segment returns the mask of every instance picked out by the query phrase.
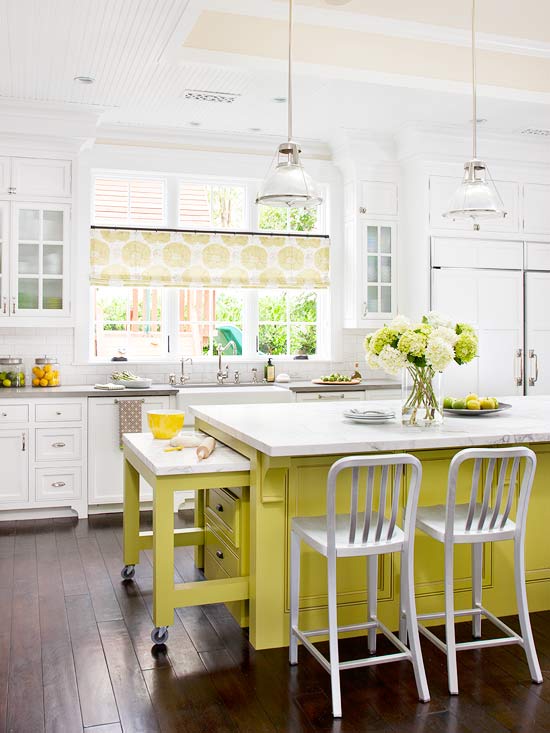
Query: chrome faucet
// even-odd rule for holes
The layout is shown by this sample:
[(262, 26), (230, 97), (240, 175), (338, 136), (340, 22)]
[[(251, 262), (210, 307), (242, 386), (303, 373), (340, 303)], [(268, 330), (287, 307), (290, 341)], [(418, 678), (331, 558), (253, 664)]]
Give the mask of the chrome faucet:
[(233, 354), (237, 354), (237, 347), (234, 341), (230, 340), (225, 346), (218, 344), (217, 349), (218, 361), (217, 382), (223, 385), (225, 380), (229, 377), (229, 368), (227, 365), (225, 371), (222, 371), (222, 354), (231, 346), (233, 349)]
[(191, 366), (193, 362), (191, 357), (182, 357), (181, 360), (181, 371), (180, 382), (181, 384), (185, 384), (190, 379), (190, 375), (186, 375), (185, 372), (185, 363), (189, 363)]

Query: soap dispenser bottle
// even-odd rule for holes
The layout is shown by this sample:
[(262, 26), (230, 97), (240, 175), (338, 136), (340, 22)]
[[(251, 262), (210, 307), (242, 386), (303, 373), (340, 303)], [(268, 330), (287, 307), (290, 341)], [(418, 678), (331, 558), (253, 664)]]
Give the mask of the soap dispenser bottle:
[(275, 367), (272, 362), (271, 357), (269, 357), (267, 363), (265, 367), (265, 376), (266, 382), (275, 382)]

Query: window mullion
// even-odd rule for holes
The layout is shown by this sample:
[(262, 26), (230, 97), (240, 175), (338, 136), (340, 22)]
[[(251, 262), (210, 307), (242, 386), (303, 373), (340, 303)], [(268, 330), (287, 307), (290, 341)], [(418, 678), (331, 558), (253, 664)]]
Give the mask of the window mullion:
[(250, 359), (258, 356), (256, 340), (259, 335), (258, 295), (257, 290), (249, 289), (244, 291), (243, 304), (243, 350), (243, 356)]

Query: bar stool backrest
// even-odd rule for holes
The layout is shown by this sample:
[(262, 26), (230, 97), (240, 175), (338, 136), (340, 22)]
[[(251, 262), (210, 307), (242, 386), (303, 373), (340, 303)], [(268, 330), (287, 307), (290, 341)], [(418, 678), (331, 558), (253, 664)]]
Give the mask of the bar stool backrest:
[[(504, 528), (511, 511), (517, 479), (521, 473), (521, 480), (516, 518), (516, 529), (521, 532), (525, 524), (528, 503), (536, 467), (536, 455), (527, 447), (510, 447), (509, 448), (467, 449), (459, 452), (451, 461), (448, 482), (445, 532), (449, 536), (453, 535), (455, 515), (458, 470), (465, 462), (473, 461), (472, 481), (464, 530), (486, 533), (496, 533)], [(495, 471), (500, 458), (496, 489), (494, 485)], [(482, 467), (485, 467), (485, 480), (482, 482)], [(476, 508), (481, 505), (480, 511), (476, 515)], [(507, 479), (509, 464), (511, 470)]]
[[(383, 543), (391, 541), (394, 535), (399, 508), (402, 502), (405, 483), (402, 479), (404, 466), (410, 466), (410, 474), (407, 490), (407, 504), (405, 510), (403, 531), (408, 538), (414, 530), (417, 504), (422, 472), (420, 461), (412, 455), (407, 454), (351, 457), (340, 459), (333, 464), (328, 474), (327, 485), (327, 539), (329, 553), (335, 546), (336, 510), (336, 486), (337, 478), (342, 471), (351, 470), (351, 498), (349, 516), (349, 544), (359, 546), (369, 543)], [(359, 483), (360, 469), (366, 469), (365, 501), (359, 502), (360, 488)], [(389, 479), (391, 467), (395, 468), (392, 483)], [(387, 511), (387, 502), (391, 500), (391, 508)], [(378, 478), (376, 474), (376, 468), (380, 468)]]

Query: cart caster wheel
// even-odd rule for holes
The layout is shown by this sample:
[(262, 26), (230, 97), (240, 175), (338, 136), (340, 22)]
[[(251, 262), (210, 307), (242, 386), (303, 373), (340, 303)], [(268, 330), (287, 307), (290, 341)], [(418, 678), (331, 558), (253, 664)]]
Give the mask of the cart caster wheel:
[(134, 578), (135, 572), (135, 566), (133, 565), (127, 565), (122, 569), (121, 574), (122, 579), (126, 580), (130, 580)]
[(165, 644), (168, 638), (168, 629), (165, 625), (161, 627), (156, 627), (151, 633), (151, 638), (152, 642), (156, 645), (160, 645)]

